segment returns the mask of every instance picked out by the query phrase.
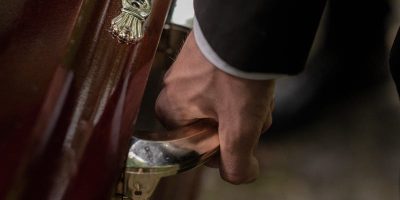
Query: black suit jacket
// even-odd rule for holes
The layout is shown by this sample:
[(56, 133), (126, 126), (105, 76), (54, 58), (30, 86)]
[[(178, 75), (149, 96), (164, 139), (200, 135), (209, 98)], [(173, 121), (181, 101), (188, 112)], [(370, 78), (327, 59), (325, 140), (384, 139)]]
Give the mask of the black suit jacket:
[[(200, 26), (202, 33), (216, 54), (226, 62), (237, 69), (247, 72), (275, 73), (288, 74), (297, 74), (303, 70), (327, 0), (250, 0), (246, 1), (242, 0), (194, 0), (195, 15)], [(400, 95), (400, 30), (393, 45), (390, 60), (392, 75), (397, 85), (398, 90)], [(385, 8), (385, 2), (382, 2), (377, 9)], [(360, 4), (364, 1), (354, 2)], [(380, 13), (385, 11), (378, 10)]]
[(399, 27), (396, 38), (393, 44), (390, 57), (390, 65), (392, 76), (396, 84), (398, 93), (400, 97), (400, 29)]
[(242, 0), (195, 0), (194, 3), (196, 17), (202, 30), (204, 36), (218, 56), (232, 66), (247, 72), (257, 72), (291, 74), (296, 74), (302, 71), (314, 38), (325, 4), (326, 0), (250, 0), (246, 1)]

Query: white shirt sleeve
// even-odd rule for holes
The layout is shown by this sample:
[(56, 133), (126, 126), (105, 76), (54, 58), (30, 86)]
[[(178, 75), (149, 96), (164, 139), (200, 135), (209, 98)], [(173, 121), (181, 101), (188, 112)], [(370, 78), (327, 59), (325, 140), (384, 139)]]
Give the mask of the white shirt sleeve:
[(217, 53), (213, 50), (204, 36), (196, 18), (194, 19), (193, 28), (194, 36), (197, 44), (200, 50), (207, 59), (218, 68), (223, 71), (231, 75), (242, 78), (246, 79), (257, 80), (269, 80), (287, 76), (288, 75), (280, 74), (266, 73), (248, 72), (242, 71), (234, 67), (233, 67), (227, 63), (217, 55)]

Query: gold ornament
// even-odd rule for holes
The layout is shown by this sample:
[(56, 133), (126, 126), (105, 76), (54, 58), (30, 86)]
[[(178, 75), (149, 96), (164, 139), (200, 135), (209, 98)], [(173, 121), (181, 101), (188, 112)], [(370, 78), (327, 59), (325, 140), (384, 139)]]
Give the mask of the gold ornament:
[(143, 38), (144, 32), (144, 22), (151, 12), (151, 4), (149, 0), (122, 0), (122, 4), (123, 8), (121, 10), (121, 14), (114, 18), (111, 23), (111, 32), (114, 37), (118, 39), (119, 42), (128, 44), (132, 43), (136, 43), (138, 41)]

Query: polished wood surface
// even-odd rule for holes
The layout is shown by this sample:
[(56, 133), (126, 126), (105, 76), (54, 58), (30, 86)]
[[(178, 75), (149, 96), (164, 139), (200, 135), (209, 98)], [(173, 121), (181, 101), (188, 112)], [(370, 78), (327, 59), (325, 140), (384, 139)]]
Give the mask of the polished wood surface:
[(0, 199), (109, 199), (113, 192), (113, 188), (121, 171), (147, 79), (170, 3), (170, 0), (154, 0), (152, 13), (148, 20), (145, 36), (141, 42), (136, 45), (129, 45), (118, 44), (111, 36), (108, 31), (111, 20), (120, 12), (120, 1), (100, 0), (63, 0), (57, 1), (45, 0), (30, 2), (22, 0), (16, 1), (7, 0), (1, 5), (0, 58), (0, 150), (4, 152), (0, 167)]

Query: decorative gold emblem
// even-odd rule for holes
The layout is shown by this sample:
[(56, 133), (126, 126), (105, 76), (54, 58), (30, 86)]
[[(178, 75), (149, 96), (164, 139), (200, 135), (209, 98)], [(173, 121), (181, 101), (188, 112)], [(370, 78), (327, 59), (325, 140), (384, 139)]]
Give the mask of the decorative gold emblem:
[(128, 44), (137, 42), (143, 37), (144, 33), (144, 23), (146, 19), (149, 15), (151, 11), (151, 5), (150, 0), (122, 0), (122, 4), (123, 8), (121, 9), (122, 13), (113, 19), (111, 23), (111, 32), (114, 37), (118, 39), (119, 42)]

